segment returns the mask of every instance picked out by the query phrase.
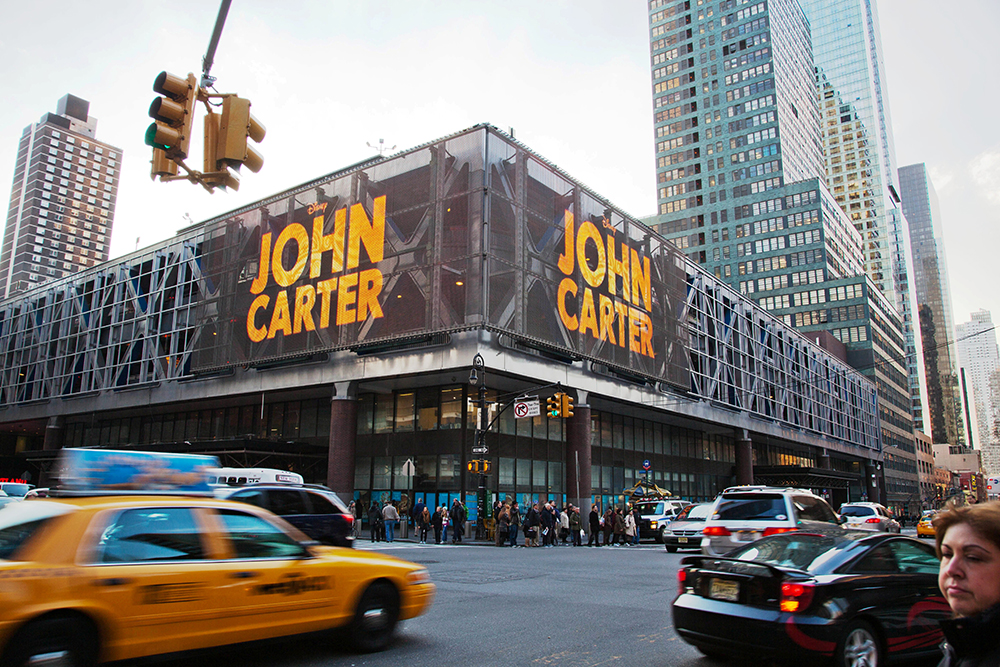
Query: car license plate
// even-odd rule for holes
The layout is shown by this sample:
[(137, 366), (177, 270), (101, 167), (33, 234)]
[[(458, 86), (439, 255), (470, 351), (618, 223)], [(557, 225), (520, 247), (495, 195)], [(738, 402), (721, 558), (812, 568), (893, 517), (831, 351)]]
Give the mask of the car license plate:
[(714, 578), (710, 582), (709, 593), (709, 597), (713, 599), (736, 602), (739, 597), (739, 586), (738, 582)]
[(677, 540), (680, 543), (686, 543), (688, 542), (688, 538), (686, 537), (678, 537)]
[(736, 540), (734, 541), (747, 542), (751, 542), (755, 541), (761, 537), (758, 531), (748, 530), (739, 530), (735, 532)]

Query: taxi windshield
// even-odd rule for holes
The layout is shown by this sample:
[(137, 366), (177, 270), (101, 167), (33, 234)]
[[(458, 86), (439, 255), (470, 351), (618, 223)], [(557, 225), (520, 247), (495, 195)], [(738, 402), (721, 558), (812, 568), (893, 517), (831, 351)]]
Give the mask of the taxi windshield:
[(73, 508), (58, 503), (33, 502), (8, 505), (0, 515), (0, 559), (9, 560), (22, 545), (46, 523), (53, 518), (70, 512)]

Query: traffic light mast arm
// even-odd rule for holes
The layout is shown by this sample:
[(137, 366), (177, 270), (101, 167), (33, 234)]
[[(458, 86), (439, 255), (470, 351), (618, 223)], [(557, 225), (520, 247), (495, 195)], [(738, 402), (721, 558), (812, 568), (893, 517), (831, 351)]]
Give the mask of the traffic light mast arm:
[(203, 59), (203, 70), (200, 83), (201, 87), (206, 88), (212, 86), (216, 80), (215, 78), (210, 76), (210, 71), (214, 61), (214, 56), (224, 25), (230, 6), (232, 0), (222, 0), (216, 22), (207, 51)]

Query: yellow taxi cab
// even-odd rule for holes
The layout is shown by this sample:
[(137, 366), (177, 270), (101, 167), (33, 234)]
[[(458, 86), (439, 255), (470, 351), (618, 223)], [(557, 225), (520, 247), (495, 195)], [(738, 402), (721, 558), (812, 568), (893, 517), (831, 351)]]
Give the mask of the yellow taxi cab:
[[(197, 480), (203, 468), (219, 465), (215, 457), (65, 449), (60, 465), (63, 483), (58, 495), (9, 506), (0, 513), (0, 665), (14, 667), (54, 662), (74, 667), (338, 628), (346, 629), (357, 650), (377, 651), (387, 647), (398, 621), (425, 613), (436, 591), (424, 567), (379, 554), (318, 545), (282, 519), (254, 506), (215, 499), (205, 481), (202, 491)], [(155, 493), (133, 493), (138, 485)], [(105, 491), (82, 490), (96, 483)]]
[(934, 512), (923, 513), (918, 522), (916, 529), (916, 534), (918, 538), (923, 537), (936, 537), (936, 532), (932, 524), (935, 514)]

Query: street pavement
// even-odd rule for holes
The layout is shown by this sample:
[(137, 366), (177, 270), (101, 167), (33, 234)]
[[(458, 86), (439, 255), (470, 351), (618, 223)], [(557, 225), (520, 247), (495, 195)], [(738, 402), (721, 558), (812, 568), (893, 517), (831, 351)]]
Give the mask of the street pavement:
[(714, 667), (721, 664), (703, 657), (674, 634), (669, 609), (677, 588), (676, 573), (683, 553), (668, 554), (661, 544), (646, 543), (638, 547), (609, 547), (499, 548), (467, 542), (462, 545), (423, 545), (410, 541), (372, 543), (364, 540), (356, 544), (359, 549), (377, 551), (425, 565), (438, 588), (436, 600), (426, 615), (402, 623), (393, 644), (383, 654), (355, 655), (345, 645), (342, 637), (323, 635), (230, 648), (164, 661), (171, 667), (231, 667), (399, 666), (416, 667), (519, 665), (590, 667), (620, 665)]

